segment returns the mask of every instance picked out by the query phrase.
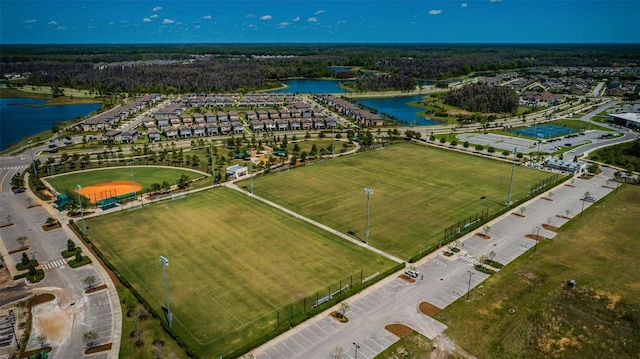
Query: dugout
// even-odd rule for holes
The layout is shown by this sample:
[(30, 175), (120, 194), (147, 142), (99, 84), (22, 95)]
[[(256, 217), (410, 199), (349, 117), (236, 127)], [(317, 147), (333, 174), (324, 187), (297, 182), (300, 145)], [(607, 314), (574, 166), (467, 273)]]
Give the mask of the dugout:
[(129, 193), (123, 194), (116, 197), (115, 197), (120, 203), (125, 202), (129, 202), (134, 201), (136, 197), (135, 193), (131, 192)]
[(102, 210), (106, 210), (117, 206), (119, 202), (118, 198), (114, 197), (110, 197), (108, 198), (99, 200), (98, 202), (101, 207)]
[(58, 211), (63, 211), (66, 204), (70, 202), (70, 201), (69, 197), (65, 194), (63, 193), (59, 193), (61, 194), (58, 194), (57, 198), (54, 202)]

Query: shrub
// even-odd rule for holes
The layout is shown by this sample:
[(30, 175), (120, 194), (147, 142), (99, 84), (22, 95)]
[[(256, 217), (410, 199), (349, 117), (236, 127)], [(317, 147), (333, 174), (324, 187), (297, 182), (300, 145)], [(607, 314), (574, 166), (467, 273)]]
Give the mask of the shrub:
[(89, 257), (80, 255), (80, 260), (78, 260), (78, 255), (75, 256), (77, 257), (73, 259), (68, 262), (69, 266), (72, 268), (76, 268), (93, 262), (91, 260)]
[(491, 275), (496, 273), (496, 272), (481, 265), (475, 265), (475, 270)]
[(490, 259), (486, 259), (485, 261), (484, 259), (484, 264), (486, 264), (498, 269), (500, 269), (504, 267), (504, 265), (498, 262), (494, 261)]

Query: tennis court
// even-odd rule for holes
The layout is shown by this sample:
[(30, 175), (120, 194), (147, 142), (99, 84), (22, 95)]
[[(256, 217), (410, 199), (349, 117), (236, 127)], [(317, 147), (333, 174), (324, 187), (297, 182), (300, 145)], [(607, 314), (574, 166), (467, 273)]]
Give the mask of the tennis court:
[(523, 128), (519, 128), (509, 131), (519, 135), (534, 138), (543, 138), (547, 139), (562, 136), (571, 133), (576, 130), (572, 128), (553, 125), (542, 125), (538, 126)]

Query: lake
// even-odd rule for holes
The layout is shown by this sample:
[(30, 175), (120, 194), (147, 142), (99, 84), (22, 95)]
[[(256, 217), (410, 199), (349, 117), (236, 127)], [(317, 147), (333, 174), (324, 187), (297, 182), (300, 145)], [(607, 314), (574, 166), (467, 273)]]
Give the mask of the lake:
[(101, 104), (81, 104), (65, 105), (45, 106), (48, 100), (44, 99), (20, 98), (0, 98), (0, 149), (4, 150), (11, 144), (17, 143), (23, 138), (51, 129), (52, 126), (64, 121), (70, 121), (86, 115), (100, 108)]
[(290, 80), (284, 80), (280, 82), (288, 86), (286, 88), (270, 91), (276, 93), (308, 93), (315, 94), (338, 93), (344, 93), (348, 91), (337, 86), (338, 84), (344, 81), (332, 80), (301, 79), (292, 79)]
[(378, 114), (388, 114), (402, 121), (399, 125), (408, 126), (414, 125), (423, 126), (436, 125), (442, 123), (439, 121), (417, 116), (417, 112), (424, 111), (422, 108), (412, 107), (407, 104), (410, 102), (422, 101), (422, 96), (418, 95), (413, 95), (411, 96), (406, 96), (379, 98), (365, 98), (356, 100), (356, 102), (378, 110)]

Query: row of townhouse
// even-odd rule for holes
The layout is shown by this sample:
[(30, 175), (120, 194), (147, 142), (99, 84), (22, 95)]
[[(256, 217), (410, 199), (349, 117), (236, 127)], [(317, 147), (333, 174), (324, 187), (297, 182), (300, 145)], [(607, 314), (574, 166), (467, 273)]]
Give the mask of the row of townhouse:
[(99, 131), (111, 128), (116, 122), (124, 120), (129, 116), (141, 112), (145, 109), (152, 106), (161, 101), (161, 97), (160, 94), (148, 94), (143, 96), (139, 97), (132, 101), (112, 109), (106, 111), (88, 119), (82, 122), (77, 125), (82, 131), (89, 132)]
[(537, 106), (549, 107), (557, 104), (562, 99), (561, 95), (554, 94), (548, 91), (544, 91), (540, 92), (536, 91), (526, 91), (522, 93), (519, 101), (520, 105)]
[(339, 113), (352, 117), (360, 126), (367, 127), (379, 127), (384, 125), (384, 120), (379, 114), (375, 114), (352, 103), (330, 94), (325, 94), (316, 96), (318, 102), (322, 103), (332, 108)]
[(180, 97), (179, 101), (192, 107), (229, 107), (233, 106), (248, 107), (279, 107), (294, 101), (295, 97), (292, 93), (251, 93), (247, 94), (229, 93), (224, 94), (186, 94)]

